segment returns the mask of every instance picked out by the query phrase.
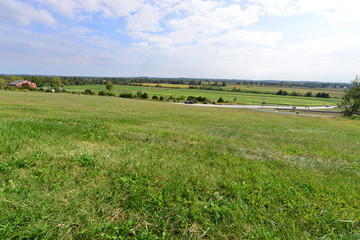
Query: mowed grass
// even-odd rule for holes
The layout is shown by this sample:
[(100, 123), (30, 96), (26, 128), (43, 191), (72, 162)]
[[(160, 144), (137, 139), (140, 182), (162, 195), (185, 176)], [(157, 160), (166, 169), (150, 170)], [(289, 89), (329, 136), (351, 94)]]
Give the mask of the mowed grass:
[(205, 108), (167, 103), (95, 96), (25, 92), (0, 91), (0, 239), (359, 239), (359, 190), (360, 122), (341, 118), (319, 118), (261, 112), (243, 109), (229, 109)]
[(280, 90), (286, 91), (290, 94), (293, 92), (301, 93), (299, 94), (304, 95), (308, 92), (312, 92), (313, 95), (317, 95), (315, 94), (319, 92), (324, 92), (329, 93), (331, 97), (341, 98), (344, 94), (344, 89), (338, 88), (316, 88), (296, 87), (274, 86), (267, 86), (249, 85), (227, 84), (227, 85), (226, 89), (230, 90), (234, 88), (240, 89), (244, 91), (254, 91), (263, 92), (276, 93)]
[[(202, 96), (216, 102), (221, 96), (226, 101), (233, 103), (236, 98), (236, 103), (243, 104), (258, 105), (265, 101), (266, 105), (275, 105), (316, 106), (335, 105), (341, 101), (339, 99), (331, 98), (301, 97), (303, 96), (283, 96), (268, 94), (238, 92), (220, 91), (208, 90), (176, 88), (165, 88), (142, 86), (115, 85), (113, 93), (118, 94), (121, 92), (130, 92), (134, 94), (138, 91), (147, 92), (150, 98), (154, 95), (163, 96), (167, 98), (171, 96), (176, 97), (187, 96), (196, 96), (194, 97)], [(65, 87), (67, 91), (83, 91), (86, 89), (90, 89), (96, 92), (99, 91), (106, 91), (105, 85), (70, 85)]]

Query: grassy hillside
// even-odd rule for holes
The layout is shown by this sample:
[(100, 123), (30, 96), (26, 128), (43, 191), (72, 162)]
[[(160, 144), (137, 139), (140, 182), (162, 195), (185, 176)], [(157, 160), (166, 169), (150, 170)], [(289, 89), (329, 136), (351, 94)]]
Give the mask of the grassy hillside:
[[(114, 93), (118, 95), (121, 92), (132, 92), (134, 95), (138, 91), (148, 92), (150, 98), (154, 95), (167, 97), (171, 96), (175, 97), (188, 96), (201, 96), (209, 98), (212, 101), (217, 101), (221, 96), (226, 101), (233, 102), (235, 97), (237, 103), (244, 104), (253, 104), (257, 105), (262, 103), (264, 101), (270, 105), (285, 105), (308, 106), (316, 106), (335, 105), (339, 103), (339, 99), (295, 96), (282, 96), (266, 94), (235, 92), (219, 91), (210, 90), (190, 89), (178, 88), (180, 89), (170, 88), (164, 88), (140, 86), (115, 85)], [(72, 86), (66, 86), (67, 91), (83, 91), (86, 89), (90, 89), (94, 91), (106, 91), (105, 85), (74, 85)]]
[(318, 118), (270, 113), (241, 109), (195, 108), (190, 106), (167, 103), (94, 96), (0, 91), (0, 239), (357, 239), (359, 235), (359, 180), (360, 122), (339, 118)]

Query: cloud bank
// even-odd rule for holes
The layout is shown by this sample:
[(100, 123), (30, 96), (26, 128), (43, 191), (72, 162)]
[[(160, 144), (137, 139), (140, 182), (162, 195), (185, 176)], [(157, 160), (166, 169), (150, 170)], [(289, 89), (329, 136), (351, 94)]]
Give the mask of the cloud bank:
[(32, 1), (4, 0), (0, 3), (0, 30), (6, 38), (0, 39), (0, 52), (3, 57), (0, 72), (7, 73), (22, 73), (111, 76), (141, 76), (232, 78), (301, 80), (349, 81), (358, 73), (360, 29), (360, 2), (353, 0), (336, 1), (332, 0), (319, 0), (315, 2), (308, 0), (137, 0), (36, 0)]

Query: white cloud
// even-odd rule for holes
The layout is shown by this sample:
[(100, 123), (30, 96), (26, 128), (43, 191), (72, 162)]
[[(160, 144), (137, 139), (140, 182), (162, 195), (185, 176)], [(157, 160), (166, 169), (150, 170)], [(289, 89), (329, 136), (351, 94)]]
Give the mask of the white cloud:
[[(172, 44), (192, 44), (203, 41), (210, 38), (217, 38), (217, 35), (227, 35), (228, 32), (243, 28), (252, 24), (259, 20), (260, 8), (254, 5), (250, 5), (243, 9), (238, 5), (230, 5), (223, 2), (215, 1), (191, 0), (178, 2), (178, 4), (172, 3), (173, 8), (167, 8), (161, 9), (154, 6), (150, 7), (146, 5), (136, 14), (128, 18), (128, 27), (131, 36), (142, 42), (147, 41), (159, 47), (168, 47)], [(141, 33), (141, 31), (154, 32), (164, 31), (161, 33)]]
[[(268, 79), (319, 80), (339, 79), (348, 74), (355, 75), (360, 61), (360, 50), (357, 45), (360, 40), (360, 32), (351, 26), (360, 23), (359, 16), (360, 1), (354, 0), (247, 0), (81, 0), (22, 0), (0, 0), (0, 21), (9, 23), (0, 25), (0, 31), (6, 38), (0, 39), (0, 53), (3, 59), (13, 59), (13, 65), (17, 66), (19, 59), (29, 66), (36, 63), (45, 67), (49, 65), (69, 68), (76, 72), (75, 65), (92, 72), (98, 72), (102, 75), (132, 75), (206, 77)], [(284, 21), (301, 21), (302, 15), (310, 14), (314, 21), (321, 19), (312, 30), (308, 20), (296, 33), (305, 38), (293, 36), (289, 37), (288, 24), (282, 29), (282, 24), (274, 25), (278, 20), (271, 21), (272, 16), (282, 17)], [(55, 24), (59, 28), (53, 28), (46, 34), (46, 28), (32, 31), (26, 27), (31, 23), (41, 23), (51, 26)], [(322, 24), (326, 24), (326, 31), (317, 34)], [(269, 22), (262, 24), (264, 14)], [(341, 23), (347, 23), (346, 28)]]
[(55, 12), (62, 15), (69, 17), (74, 17), (78, 15), (80, 16), (88, 14), (100, 13), (103, 17), (108, 18), (116, 18), (124, 16), (127, 16), (131, 13), (138, 11), (141, 7), (145, 1), (145, 0), (89, 0), (65, 0), (67, 1), (59, 0), (35, 0), (38, 2), (51, 9)]
[(29, 24), (33, 22), (41, 23), (47, 25), (52, 26), (57, 22), (46, 10), (40, 9), (36, 9), (30, 5), (25, 3), (12, 0), (2, 0), (0, 3), (0, 20), (2, 20), (11, 23), (15, 22), (16, 23), (25, 25)]
[(297, 15), (301, 14), (312, 13), (320, 16), (324, 16), (336, 23), (343, 22), (343, 23), (360, 24), (360, 1), (356, 0), (315, 0), (317, 1), (311, 0), (248, 0), (252, 3), (257, 4), (262, 7), (262, 10), (266, 13), (270, 15), (279, 16), (284, 17)]
[(128, 20), (127, 29), (131, 31), (148, 31), (155, 32), (163, 30), (163, 29), (160, 25), (160, 20), (164, 17), (163, 14), (159, 8), (149, 5), (144, 5), (138, 12), (128, 17), (127, 22)]
[(228, 48), (238, 48), (259, 47), (264, 46), (269, 47), (273, 47), (281, 39), (282, 35), (281, 33), (263, 32), (253, 31), (237, 30), (233, 30), (235, 31), (230, 31), (225, 34), (221, 34), (210, 38), (205, 38), (200, 41), (200, 45), (214, 45), (219, 46), (225, 49)]

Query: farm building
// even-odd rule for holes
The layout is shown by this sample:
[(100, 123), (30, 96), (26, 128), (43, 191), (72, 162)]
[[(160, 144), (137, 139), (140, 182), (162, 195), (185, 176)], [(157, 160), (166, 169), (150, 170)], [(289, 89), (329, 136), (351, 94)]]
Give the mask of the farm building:
[(21, 80), (16, 80), (12, 82), (11, 82), (6, 85), (11, 86), (21, 87), (23, 83), (24, 84), (26, 83), (28, 84), (32, 87), (35, 88), (37, 87), (36, 83), (30, 82), (31, 81)]

